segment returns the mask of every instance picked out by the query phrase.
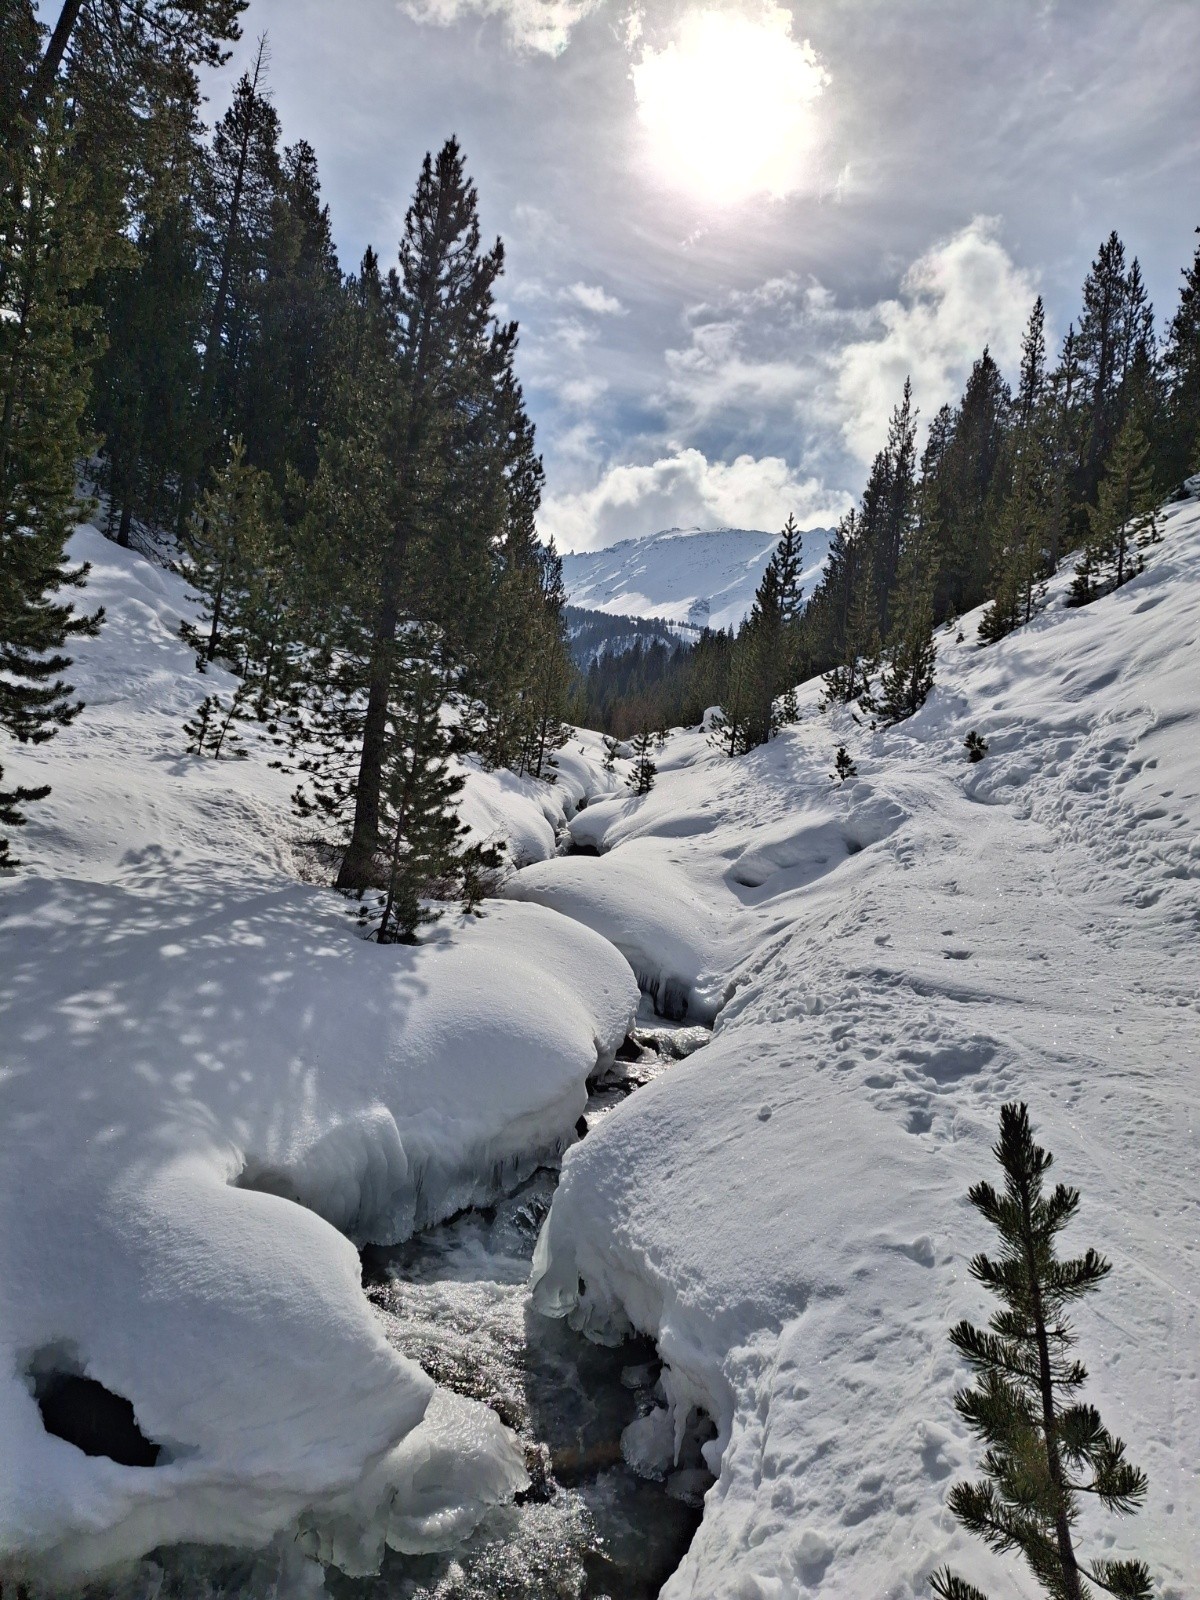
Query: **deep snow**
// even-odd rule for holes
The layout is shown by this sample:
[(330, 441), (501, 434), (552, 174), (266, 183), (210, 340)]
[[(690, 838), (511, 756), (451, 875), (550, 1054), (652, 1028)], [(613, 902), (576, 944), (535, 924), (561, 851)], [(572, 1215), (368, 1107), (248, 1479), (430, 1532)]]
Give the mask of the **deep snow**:
[[(384, 1536), (401, 1548), (444, 1547), (526, 1480), (523, 1454), (490, 1410), (442, 1391), (388, 1345), (362, 1293), (354, 1239), (391, 1241), (511, 1185), (573, 1138), (589, 1075), (621, 1045), (639, 1000), (629, 966), (602, 938), (539, 907), (495, 904), (479, 922), (449, 916), (416, 951), (364, 942), (339, 895), (297, 882), (287, 795), (296, 779), (267, 767), (270, 743), (240, 762), (187, 757), (181, 721), (222, 675), (197, 676), (177, 626), (190, 601), (178, 579), (82, 528), (71, 554), (95, 563), (86, 599), (109, 610), (101, 636), (80, 645), (71, 677), (88, 710), (49, 746), (6, 755), (7, 779), (54, 784), (19, 841), (27, 866), (0, 887), (0, 1001), (4, 1017), (0, 1117), (0, 1551), (57, 1579), (184, 1539), (253, 1544), (299, 1525), (310, 1548), (352, 1570), (375, 1563)], [(80, 1371), (131, 1401), (142, 1432), (164, 1447), (164, 1463), (146, 1470), (87, 1455), (44, 1431), (34, 1396), (34, 1370)], [(505, 833), (518, 858), (548, 854), (574, 800), (617, 782), (581, 753), (576, 739), (554, 787), (472, 772), (465, 811), (479, 831)]]
[[(572, 828), (600, 857), (545, 862), (512, 891), (572, 911), (606, 933), (651, 922), (662, 964), (731, 978), (713, 1044), (650, 1085), (569, 1154), (535, 1260), (535, 1303), (606, 1339), (632, 1326), (657, 1338), (676, 1425), (698, 1404), (719, 1424), (707, 1456), (720, 1473), (689, 1556), (663, 1595), (771, 1600), (926, 1596), (930, 1570), (947, 1559), (993, 1594), (1035, 1594), (1023, 1566), (993, 1557), (959, 1530), (943, 1505), (949, 1484), (978, 1463), (952, 1402), (964, 1374), (946, 1339), (952, 1322), (991, 1310), (965, 1269), (971, 1254), (992, 1244), (965, 1191), (989, 1170), (1001, 1102), (1024, 1097), (1064, 1180), (1080, 1185), (1084, 1202), (1071, 1244), (1094, 1244), (1114, 1260), (1113, 1276), (1076, 1316), (1093, 1399), (1150, 1477), (1149, 1503), (1137, 1518), (1085, 1517), (1086, 1549), (1139, 1552), (1161, 1579), (1163, 1600), (1191, 1595), (1200, 1565), (1200, 1353), (1197, 1046), (1200, 1041), (1200, 505), (1173, 506), (1145, 574), (1085, 611), (1063, 610), (1064, 572), (1034, 624), (987, 650), (976, 644), (977, 615), (939, 636), (939, 684), (919, 715), (886, 733), (817, 711), (817, 685), (804, 688), (802, 723), (768, 746), (730, 763), (694, 733), (673, 736), (651, 795), (590, 805)], [(828, 777), (836, 745), (846, 743), (861, 775), (841, 788)], [(973, 727), (991, 742), (982, 764), (968, 764), (961, 743)]]
[[(564, 583), (571, 604), (613, 614), (657, 618), (721, 630), (739, 625), (747, 612), (780, 534), (746, 530), (670, 529), (642, 539), (628, 539), (598, 551), (563, 556)], [(810, 594), (825, 561), (832, 530), (812, 529), (803, 533), (804, 587)]]
[[(478, 924), (447, 918), (416, 953), (361, 941), (337, 896), (299, 883), (285, 776), (266, 768), (267, 749), (216, 766), (184, 756), (181, 721), (207, 688), (176, 637), (185, 598), (177, 580), (83, 530), (75, 542), (111, 619), (72, 672), (89, 710), (43, 751), (17, 753), (6, 777), (56, 786), (19, 841), (29, 866), (0, 887), (0, 981), (5, 1055), (0, 1092), (0, 1544), (67, 1574), (183, 1537), (264, 1543), (366, 1570), (386, 1537), (408, 1549), (450, 1544), (525, 1480), (517, 1445), (487, 1408), (447, 1393), (389, 1346), (362, 1293), (352, 1239), (393, 1238), (517, 1179), (534, 1158), (569, 1144), (589, 1073), (625, 1036), (641, 986), (717, 1025), (713, 1042), (616, 1107), (571, 1149), (535, 1258), (535, 1302), (605, 1340), (637, 1327), (659, 1343), (667, 1408), (625, 1438), (626, 1457), (661, 1473), (699, 1406), (716, 1421), (703, 1523), (668, 1598), (913, 1600), (945, 1558), (994, 1593), (1033, 1597), (1026, 1575), (959, 1533), (943, 1506), (948, 1486), (977, 1460), (951, 1403), (962, 1374), (945, 1337), (953, 1321), (989, 1309), (964, 1266), (989, 1241), (965, 1194), (989, 1170), (999, 1104), (1021, 1096), (1084, 1204), (1074, 1238), (1112, 1256), (1113, 1278), (1077, 1317), (1094, 1399), (1150, 1475), (1150, 1503), (1136, 1519), (1099, 1519), (1092, 1547), (1137, 1551), (1163, 1579), (1162, 1600), (1183, 1600), (1200, 1565), (1200, 1411), (1196, 1130), (1200, 901), (1200, 504), (1173, 506), (1146, 574), (1083, 612), (1062, 609), (1067, 573), (1032, 626), (991, 648), (941, 633), (938, 688), (916, 719), (884, 733), (817, 711), (817, 686), (802, 690), (802, 723), (760, 751), (729, 762), (694, 731), (671, 736), (651, 795), (630, 798), (590, 733), (572, 737), (553, 787), (472, 772), (465, 807), (477, 833), (503, 833), (526, 868)], [(84, 1456), (42, 1431), (27, 1374), (34, 1359), (83, 1369), (126, 1395), (169, 1462), (148, 1471)], [(841, 787), (828, 777), (836, 745), (848, 745), (861, 776)], [(991, 742), (985, 762), (968, 765), (961, 740), (974, 727)], [(591, 855), (554, 855), (566, 825)], [(282, 1595), (314, 1582), (290, 1567)]]

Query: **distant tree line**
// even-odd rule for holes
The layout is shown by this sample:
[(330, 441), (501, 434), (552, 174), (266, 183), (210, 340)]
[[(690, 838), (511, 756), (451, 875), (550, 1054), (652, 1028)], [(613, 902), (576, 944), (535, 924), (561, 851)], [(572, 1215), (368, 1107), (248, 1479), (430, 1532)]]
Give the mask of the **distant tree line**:
[[(265, 42), (210, 135), (201, 124), (198, 68), (225, 60), (246, 0), (66, 0), (52, 28), (40, 25), (30, 0), (0, 0), (0, 727), (19, 741), (45, 738), (76, 715), (63, 647), (100, 620), (76, 614), (61, 595), (84, 577), (65, 563), (81, 461), (89, 461), (113, 540), (124, 546), (173, 532), (184, 570), (203, 598), (203, 623), (191, 633), (201, 670), (216, 662), (237, 673), (237, 693), (213, 691), (187, 729), (193, 751), (216, 756), (237, 750), (229, 730), (248, 716), (278, 729), (304, 778), (296, 799), (335, 859), (338, 884), (356, 891), (376, 886), (403, 910), (380, 936), (412, 936), (417, 895), (432, 884), (474, 892), (479, 861), (461, 846), (449, 759), (456, 752), (544, 776), (574, 687), (563, 622), (560, 561), (535, 535), (543, 472), (513, 364), (518, 328), (498, 319), (493, 298), (504, 249), (481, 244), (476, 195), (454, 139), (423, 163), (392, 268), (368, 250), (355, 274), (341, 271), (311, 146), (285, 143), (268, 90)], [(0, 828), (19, 826), (34, 791), (0, 790)]]
[(1102, 245), (1084, 283), (1081, 309), (1052, 364), (1048, 358), (1041, 298), (1030, 310), (1015, 393), (986, 348), (975, 363), (958, 406), (943, 406), (932, 420), (923, 450), (917, 451), (917, 410), (907, 381), (860, 501), (839, 523), (822, 577), (805, 606), (798, 590), (799, 536), (790, 522), (738, 635), (706, 634), (695, 651), (639, 666), (637, 650), (601, 663), (587, 697), (604, 727), (622, 734), (642, 725), (695, 724), (708, 706), (722, 708), (713, 737), (733, 756), (762, 742), (793, 716), (795, 684), (823, 673), (827, 703), (856, 704), (876, 722), (896, 722), (919, 710), (935, 679), (935, 627), (986, 603), (978, 637), (991, 643), (1031, 620), (1043, 602), (1047, 580), (1067, 554), (1077, 555), (1069, 603), (1084, 604), (1135, 576), (1157, 534), (1155, 507), (1200, 466), (1200, 249), (1186, 271), (1179, 303), (1159, 340), (1140, 268), (1114, 232)]

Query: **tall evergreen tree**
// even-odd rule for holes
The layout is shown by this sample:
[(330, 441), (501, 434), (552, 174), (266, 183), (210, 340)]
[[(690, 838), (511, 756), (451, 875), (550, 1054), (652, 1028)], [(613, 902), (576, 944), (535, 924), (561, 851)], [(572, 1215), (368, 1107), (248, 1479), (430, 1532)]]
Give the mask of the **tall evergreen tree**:
[[(243, 430), (247, 373), (256, 337), (260, 286), (265, 275), (276, 205), (282, 184), (279, 148), (279, 119), (265, 92), (266, 40), (260, 40), (253, 69), (238, 81), (231, 105), (215, 129), (204, 198), (209, 280), (197, 414), (197, 440), (189, 486), (200, 483), (225, 455), (231, 435)], [(189, 493), (183, 497), (181, 512), (191, 513)]]
[(903, 544), (914, 508), (917, 482), (915, 443), (918, 412), (912, 402), (911, 378), (906, 378), (901, 401), (892, 411), (887, 442), (873, 464), (864, 492), (859, 517), (859, 534), (872, 562), (875, 597), (875, 620), (879, 633), (885, 636), (891, 629), (893, 594), (898, 578)]
[(1127, 267), (1124, 246), (1114, 231), (1101, 247), (1085, 281), (1075, 354), (1078, 362), (1085, 427), (1079, 472), (1078, 498), (1081, 503), (1094, 504), (1107, 459), (1133, 402), (1141, 396), (1154, 361), (1153, 313), (1136, 259)]
[[(1065, 1312), (1071, 1304), (1097, 1289), (1112, 1266), (1091, 1248), (1074, 1260), (1057, 1258), (1056, 1237), (1078, 1212), (1079, 1191), (1060, 1184), (1046, 1196), (1043, 1181), (1053, 1157), (1034, 1142), (1025, 1104), (1005, 1104), (995, 1154), (1005, 1173), (1003, 1194), (984, 1181), (969, 1189), (971, 1202), (999, 1234), (1005, 1251), (997, 1260), (981, 1253), (971, 1260), (971, 1275), (1002, 1302), (985, 1331), (964, 1320), (951, 1331), (951, 1343), (976, 1373), (978, 1387), (961, 1390), (955, 1402), (961, 1416), (986, 1445), (982, 1482), (955, 1484), (948, 1500), (956, 1518), (998, 1552), (1019, 1552), (1050, 1600), (1090, 1600), (1093, 1585), (1120, 1600), (1151, 1600), (1150, 1570), (1142, 1562), (1099, 1558), (1087, 1564), (1076, 1553), (1080, 1496), (1094, 1496), (1106, 1509), (1124, 1514), (1136, 1510), (1147, 1493), (1146, 1476), (1125, 1459), (1125, 1445), (1105, 1428), (1096, 1409), (1076, 1398), (1088, 1375), (1083, 1365), (1069, 1354), (1076, 1339)], [(944, 1600), (986, 1600), (981, 1591), (946, 1569), (933, 1577), (933, 1591)]]
[[(69, 568), (65, 554), (76, 502), (76, 462), (86, 452), (83, 423), (90, 366), (95, 354), (94, 315), (81, 296), (105, 258), (105, 246), (89, 204), (85, 175), (72, 161), (61, 105), (56, 97), (20, 152), (6, 151), (6, 181), (0, 194), (0, 727), (20, 743), (40, 743), (74, 719), (81, 707), (61, 675), (71, 664), (63, 649), (71, 638), (96, 632), (102, 613), (80, 617), (58, 592), (84, 583), (86, 568)], [(20, 826), (24, 805), (49, 793), (41, 787), (0, 791), (0, 825)], [(0, 864), (13, 865), (7, 843), (0, 838)]]
[(1011, 393), (987, 348), (974, 365), (936, 467), (925, 479), (924, 504), (939, 570), (934, 602), (936, 615), (960, 614), (980, 603), (988, 594), (993, 565), (993, 531), (1003, 494), (1002, 466), (1011, 406)]
[(1160, 480), (1164, 488), (1173, 488), (1191, 473), (1200, 472), (1200, 249), (1198, 245), (1192, 264), (1183, 271), (1184, 282), (1179, 303), (1168, 327), (1162, 355), (1162, 363), (1166, 380), (1166, 395)]
[(332, 239), (329, 209), (322, 203), (315, 151), (303, 140), (283, 152), (277, 190), (270, 205), (268, 230), (263, 241), (261, 276), (250, 284), (253, 329), (239, 392), (239, 425), (252, 443), (252, 458), (282, 488), (289, 468), (309, 482), (315, 474), (332, 377), (333, 335), (341, 298), (342, 280)]
[(1089, 508), (1089, 531), (1070, 592), (1071, 603), (1084, 605), (1102, 593), (1120, 586), (1143, 569), (1145, 548), (1159, 539), (1157, 520), (1158, 495), (1154, 484), (1149, 445), (1136, 413), (1131, 413), (1120, 430), (1099, 490), (1097, 503)]
[(1037, 297), (1023, 341), (1020, 382), (1013, 410), (1013, 425), (1007, 440), (1003, 471), (1008, 480), (1007, 493), (996, 522), (993, 540), (993, 598), (980, 624), (980, 638), (991, 642), (1029, 621), (1045, 588), (1045, 578), (1049, 563), (1053, 493), (1049, 457), (1043, 302)]
[[(426, 157), (400, 245), (400, 270), (392, 291), (396, 316), (396, 377), (386, 432), (389, 501), (386, 540), (374, 610), (361, 749), (356, 779), (354, 825), (338, 878), (339, 886), (358, 890), (372, 881), (382, 840), (380, 810), (395, 640), (415, 587), (414, 570), (429, 572), (431, 553), (454, 554), (445, 518), (455, 506), (445, 491), (451, 481), (467, 496), (472, 481), (493, 486), (505, 467), (492, 438), (472, 439), (472, 426), (482, 414), (495, 414), (497, 390), (509, 374), (515, 331), (499, 339), (493, 313), (493, 286), (504, 265), (501, 244), (481, 253), (475, 186), (467, 180), (458, 143), (449, 139), (436, 159)], [(475, 546), (486, 552), (490, 537), (508, 509), (504, 497), (494, 491), (487, 496), (488, 516), (472, 524)], [(470, 509), (482, 512), (477, 493)]]

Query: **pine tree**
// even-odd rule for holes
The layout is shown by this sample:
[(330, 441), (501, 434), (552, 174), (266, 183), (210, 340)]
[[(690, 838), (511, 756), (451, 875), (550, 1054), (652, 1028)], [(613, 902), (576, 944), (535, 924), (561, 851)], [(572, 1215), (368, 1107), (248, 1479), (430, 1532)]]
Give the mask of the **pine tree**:
[(856, 765), (844, 746), (839, 746), (835, 754), (834, 771), (830, 776), (836, 781), (843, 784), (850, 778), (858, 775)]
[(1200, 251), (1198, 247), (1191, 265), (1183, 271), (1184, 282), (1178, 306), (1168, 326), (1162, 360), (1167, 385), (1166, 412), (1163, 434), (1161, 482), (1171, 489), (1189, 475), (1200, 471)]
[[(90, 207), (84, 174), (72, 163), (61, 106), (56, 98), (21, 152), (10, 146), (5, 155), (6, 181), (0, 191), (0, 729), (20, 743), (42, 743), (73, 720), (82, 707), (61, 675), (71, 663), (63, 651), (70, 638), (96, 633), (103, 613), (80, 617), (58, 594), (63, 587), (82, 587), (88, 569), (68, 567), (65, 552), (75, 509), (75, 467), (87, 448), (82, 426), (91, 361), (95, 353), (93, 313), (81, 295), (106, 258), (104, 242)], [(43, 786), (0, 790), (0, 826), (21, 826), (24, 806), (50, 792)], [(7, 842), (0, 838), (0, 865), (14, 866)]]
[(1023, 341), (1020, 382), (1012, 416), (1013, 423), (1003, 469), (1010, 485), (996, 521), (994, 536), (993, 598), (980, 624), (979, 636), (988, 643), (1029, 622), (1045, 592), (1051, 533), (1052, 499), (1051, 476), (1048, 468), (1044, 318), (1043, 302), (1037, 297)]
[[(451, 684), (438, 642), (415, 628), (398, 640), (389, 711), (389, 730), (382, 796), (386, 845), (385, 900), (376, 936), (379, 943), (415, 943), (419, 927), (437, 919), (437, 912), (421, 902), (433, 892), (462, 891), (466, 866), (477, 866), (478, 851), (471, 855), (462, 844), (468, 830), (458, 817), (454, 802), (466, 783), (464, 776), (451, 768), (456, 741), (446, 718)], [(473, 899), (476, 887), (472, 873), (468, 887)]]
[(895, 723), (914, 714), (924, 703), (934, 683), (936, 656), (932, 595), (935, 579), (928, 537), (914, 520), (905, 539), (897, 592), (893, 640), (877, 694), (873, 698), (873, 706), (885, 724)]
[[(998, 1552), (1019, 1552), (1048, 1596), (1055, 1600), (1089, 1600), (1091, 1583), (1120, 1600), (1151, 1600), (1150, 1572), (1141, 1561), (1079, 1561), (1075, 1547), (1080, 1495), (1094, 1496), (1109, 1510), (1124, 1514), (1136, 1510), (1148, 1491), (1145, 1475), (1125, 1460), (1125, 1444), (1105, 1429), (1095, 1408), (1075, 1398), (1088, 1377), (1082, 1364), (1069, 1355), (1076, 1338), (1065, 1315), (1068, 1305), (1097, 1289), (1112, 1267), (1090, 1247), (1082, 1257), (1061, 1262), (1055, 1254), (1055, 1238), (1079, 1210), (1079, 1191), (1059, 1184), (1049, 1196), (1043, 1194), (1043, 1178), (1053, 1162), (1050, 1154), (1034, 1143), (1026, 1105), (1012, 1103), (1002, 1108), (1000, 1138), (993, 1150), (1005, 1173), (1004, 1193), (981, 1181), (968, 1191), (972, 1203), (999, 1234), (1006, 1250), (999, 1259), (976, 1255), (970, 1273), (1002, 1302), (985, 1331), (964, 1320), (951, 1331), (951, 1343), (977, 1375), (977, 1387), (959, 1391), (955, 1407), (986, 1446), (983, 1481), (954, 1485), (948, 1503), (960, 1522)], [(932, 1587), (941, 1600), (986, 1600), (980, 1591), (946, 1569), (934, 1576)]]
[(648, 725), (644, 725), (633, 741), (634, 766), (627, 780), (628, 785), (635, 795), (645, 795), (652, 790), (657, 773), (657, 767), (653, 760), (652, 752), (656, 738)]
[(989, 747), (988, 741), (975, 730), (970, 730), (964, 740), (964, 746), (969, 760), (973, 765), (982, 761), (988, 753)]
[(870, 700), (872, 679), (878, 670), (881, 651), (871, 568), (864, 559), (853, 577), (850, 607), (840, 659), (824, 676), (824, 708), (836, 703), (850, 704), (856, 700)]
[(133, 81), (143, 83), (167, 59), (182, 59), (214, 68), (228, 59), (224, 44), (239, 37), (238, 17), (249, 0), (107, 0), (103, 5), (81, 0), (62, 0), (57, 19), (29, 82), (23, 105), (25, 115), (35, 118), (43, 112), (65, 61), (80, 48), (80, 35), (84, 35), (89, 54), (122, 64)]
[[(430, 572), (441, 573), (440, 606), (452, 609), (463, 595), (454, 578), (483, 582), (477, 558), (449, 570), (455, 535), (471, 527), (478, 557), (509, 509), (497, 486), (505, 466), (490, 430), (471, 438), (474, 425), (496, 415), (496, 391), (509, 373), (515, 331), (497, 343), (492, 290), (504, 263), (501, 245), (481, 254), (476, 190), (466, 178), (458, 143), (450, 139), (436, 158), (426, 157), (405, 225), (398, 275), (388, 286), (396, 317), (396, 378), (384, 434), (388, 474), (388, 508), (377, 592), (367, 597), (372, 606), (370, 655), (366, 664), (366, 698), (351, 837), (338, 876), (339, 887), (357, 889), (370, 884), (381, 839), (380, 796), (387, 749), (391, 664), (397, 633), (414, 590), (428, 598)], [(465, 521), (460, 513), (466, 504), (491, 514)]]
[(252, 335), (238, 389), (238, 426), (253, 443), (252, 458), (282, 489), (288, 469), (308, 483), (315, 475), (332, 383), (335, 332), (342, 292), (342, 280), (333, 243), (329, 207), (322, 202), (316, 155), (309, 143), (301, 141), (283, 150), (277, 190), (270, 202), (260, 276), (250, 282)]
[[(198, 431), (191, 482), (198, 485), (223, 455), (229, 435), (243, 431), (244, 387), (257, 331), (258, 291), (267, 269), (267, 255), (282, 178), (279, 150), (279, 119), (265, 92), (267, 56), (265, 39), (260, 40), (253, 70), (238, 81), (230, 107), (215, 129), (203, 200), (209, 290), (197, 411)], [(180, 509), (190, 515), (192, 483)]]
[(1079, 471), (1077, 497), (1081, 504), (1094, 505), (1109, 454), (1136, 398), (1143, 398), (1145, 375), (1154, 365), (1153, 313), (1136, 259), (1127, 267), (1124, 246), (1114, 231), (1100, 248), (1083, 286), (1083, 309), (1078, 325), (1075, 354), (1079, 373), (1079, 400), (1084, 409), (1084, 433)]
[(935, 617), (972, 609), (988, 595), (993, 569), (994, 530), (1004, 489), (1003, 463), (1012, 407), (1010, 391), (987, 348), (973, 368), (936, 464), (925, 467), (922, 486), (922, 520), (929, 535), (939, 574), (934, 599)]
[(1136, 413), (1130, 414), (1117, 437), (1095, 506), (1089, 507), (1089, 532), (1070, 592), (1070, 602), (1082, 606), (1104, 592), (1120, 586), (1143, 569), (1145, 548), (1159, 539), (1157, 523), (1157, 498), (1149, 456), (1149, 446)]
[(203, 628), (184, 623), (182, 633), (196, 648), (199, 669), (221, 656), (245, 678), (259, 668), (270, 678), (271, 639), (277, 632), (277, 580), (273, 583), (273, 559), (278, 543), (278, 515), (270, 477), (247, 464), (244, 442), (234, 439), (227, 464), (214, 475), (194, 514), (180, 569), (187, 582), (201, 594)]

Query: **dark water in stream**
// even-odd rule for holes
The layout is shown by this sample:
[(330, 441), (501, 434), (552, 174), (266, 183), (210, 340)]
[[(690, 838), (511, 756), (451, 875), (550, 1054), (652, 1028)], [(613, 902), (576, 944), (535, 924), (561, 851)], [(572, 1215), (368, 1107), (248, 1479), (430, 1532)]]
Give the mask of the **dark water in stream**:
[[(368, 1248), (363, 1255), (364, 1287), (392, 1343), (447, 1387), (489, 1404), (523, 1441), (534, 1485), (519, 1502), (491, 1511), (466, 1546), (452, 1553), (417, 1557), (388, 1553), (380, 1575), (355, 1579), (327, 1570), (324, 1589), (335, 1600), (652, 1600), (685, 1555), (700, 1518), (700, 1498), (707, 1481), (698, 1446), (713, 1430), (701, 1417), (686, 1441), (677, 1472), (662, 1483), (637, 1476), (621, 1457), (621, 1430), (662, 1401), (653, 1343), (635, 1339), (615, 1349), (598, 1346), (532, 1309), (528, 1281), (534, 1246), (558, 1181), (558, 1173), (542, 1169), (514, 1194), (485, 1210), (472, 1210), (395, 1248)], [(155, 1553), (127, 1583), (89, 1591), (89, 1600), (283, 1600), (291, 1588), (251, 1553), (179, 1548)], [(592, 1092), (585, 1117), (591, 1128), (628, 1094), (708, 1039), (707, 1029), (677, 1029), (645, 1016), (636, 1035), (642, 1045)]]

